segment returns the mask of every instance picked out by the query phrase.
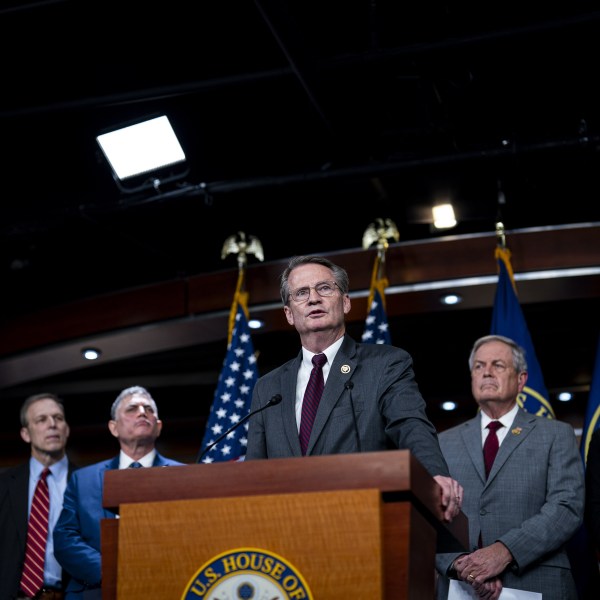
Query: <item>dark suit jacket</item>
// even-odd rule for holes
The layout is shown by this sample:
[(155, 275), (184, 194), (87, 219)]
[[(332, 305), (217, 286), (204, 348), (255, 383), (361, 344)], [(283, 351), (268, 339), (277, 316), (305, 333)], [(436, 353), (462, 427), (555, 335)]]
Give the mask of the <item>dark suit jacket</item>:
[[(28, 519), (29, 460), (25, 463), (0, 471), (0, 600), (11, 600), (17, 596), (25, 555)], [(69, 463), (69, 477), (76, 468), (75, 464)], [(63, 577), (64, 586), (66, 577)]]
[[(75, 471), (70, 479), (65, 493), (62, 511), (54, 531), (54, 544), (55, 556), (61, 565), (71, 576), (67, 589), (66, 599), (101, 598), (100, 586), (101, 582), (100, 521), (105, 518), (116, 518), (116, 513), (103, 508), (103, 485), (105, 472), (110, 469), (119, 469), (119, 455), (111, 459), (93, 464)], [(157, 453), (153, 466), (163, 466), (182, 465), (182, 463), (166, 458)]]
[[(317, 455), (377, 451), (389, 449), (408, 449), (425, 467), (431, 475), (448, 475), (448, 469), (439, 447), (436, 431), (426, 414), (426, 406), (416, 383), (410, 355), (402, 349), (387, 345), (359, 344), (346, 335), (331, 367), (314, 423), (306, 455)], [(300, 457), (301, 452), (295, 415), (295, 406), (297, 375), (302, 359), (302, 351), (297, 357), (260, 378), (254, 387), (251, 411), (263, 406), (276, 394), (282, 394), (282, 403), (266, 409), (252, 417), (249, 426), (246, 460), (267, 458)]]
[[(576, 600), (577, 596), (565, 546), (582, 524), (584, 508), (584, 478), (583, 465), (573, 427), (568, 423), (533, 415), (519, 409), (512, 426), (501, 445), (487, 481), (484, 470), (480, 416), (440, 433), (440, 444), (449, 466), (451, 476), (464, 486), (463, 510), (469, 521), (469, 539), (471, 548), (477, 549), (480, 532), (484, 547), (500, 540), (506, 545), (516, 561), (502, 576), (503, 586), (542, 593), (544, 600)], [(437, 554), (437, 570), (445, 575), (457, 554)], [(446, 598), (448, 579), (441, 577), (438, 598)]]

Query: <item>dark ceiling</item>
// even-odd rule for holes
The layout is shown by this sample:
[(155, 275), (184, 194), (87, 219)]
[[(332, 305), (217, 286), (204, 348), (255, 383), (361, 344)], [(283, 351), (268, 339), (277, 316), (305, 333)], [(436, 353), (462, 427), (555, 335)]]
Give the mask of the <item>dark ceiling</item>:
[[(266, 262), (304, 253), (322, 253), (360, 247), (365, 228), (379, 216), (393, 219), (404, 242), (449, 234), (432, 232), (429, 210), (435, 200), (448, 196), (455, 203), (459, 224), (450, 234), (492, 233), (499, 217), (511, 229), (599, 221), (600, 121), (600, 12), (596, 3), (574, 1), (541, 8), (522, 2), (400, 2), (396, 0), (274, 0), (198, 2), (175, 0), (158, 4), (109, 0), (0, 1), (0, 52), (3, 57), (0, 102), (1, 143), (0, 306), (3, 321), (35, 310), (104, 293), (236, 266), (234, 258), (220, 259), (224, 239), (241, 230), (260, 239)], [(190, 169), (183, 180), (125, 194), (116, 185), (96, 143), (97, 134), (159, 114), (167, 114), (187, 154)], [(459, 353), (462, 369), (477, 325), (488, 328), (488, 308), (445, 324), (435, 315), (406, 316), (396, 323), (395, 343), (408, 346), (423, 370), (432, 342), (421, 333), (428, 328), (449, 339), (464, 333), (461, 347), (439, 347), (436, 361)], [(124, 378), (133, 372), (178, 371), (181, 380), (209, 355), (207, 371), (214, 377), (222, 359), (222, 343), (193, 356), (180, 354), (104, 367), (90, 375), (96, 386), (103, 377)], [(586, 342), (575, 342), (580, 356), (584, 355), (588, 384), (595, 342), (593, 300), (573, 306), (572, 333), (585, 328)], [(540, 305), (530, 307), (528, 316), (543, 332), (549, 361), (556, 328), (548, 329), (549, 317)], [(439, 396), (444, 373), (430, 391)], [(463, 371), (453, 386), (466, 387)]]
[[(4, 315), (113, 290), (231, 266), (221, 261), (221, 246), (228, 236), (241, 230), (262, 240), (266, 261), (292, 255), (359, 247), (365, 227), (378, 216), (394, 219), (403, 241), (431, 236), (428, 209), (438, 195), (452, 195), (460, 223), (454, 234), (493, 230), (498, 214), (498, 182), (506, 198), (500, 214), (509, 229), (598, 219), (598, 141), (600, 137), (600, 90), (597, 61), (600, 54), (600, 13), (592, 2), (572, 2), (538, 8), (523, 3), (439, 2), (404, 3), (393, 0), (194, 2), (175, 0), (157, 5), (136, 2), (55, 0), (29, 3), (3, 0), (0, 10), (0, 48), (3, 58), (0, 124), (2, 128), (0, 266), (4, 283), (1, 304)], [(100, 132), (158, 114), (168, 115), (189, 158), (189, 173), (183, 181), (143, 193), (120, 193), (94, 139)]]

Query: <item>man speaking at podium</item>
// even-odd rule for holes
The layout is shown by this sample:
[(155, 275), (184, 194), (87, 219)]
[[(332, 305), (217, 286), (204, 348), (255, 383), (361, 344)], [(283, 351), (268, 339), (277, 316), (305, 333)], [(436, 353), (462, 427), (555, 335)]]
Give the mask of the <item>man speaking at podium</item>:
[[(441, 487), (441, 500), (445, 521), (451, 521), (459, 512), (463, 495), (463, 487), (450, 477), (448, 467), (440, 449), (436, 431), (426, 414), (426, 406), (415, 379), (411, 357), (406, 351), (392, 346), (356, 343), (345, 331), (345, 315), (350, 311), (349, 278), (346, 270), (323, 257), (313, 256), (293, 257), (280, 277), (280, 291), (287, 320), (299, 332), (302, 348), (297, 357), (260, 378), (254, 386), (251, 411), (260, 411), (250, 419), (246, 460), (380, 451), (390, 449), (408, 449), (421, 463)], [(281, 394), (282, 401), (265, 406), (273, 397)]]

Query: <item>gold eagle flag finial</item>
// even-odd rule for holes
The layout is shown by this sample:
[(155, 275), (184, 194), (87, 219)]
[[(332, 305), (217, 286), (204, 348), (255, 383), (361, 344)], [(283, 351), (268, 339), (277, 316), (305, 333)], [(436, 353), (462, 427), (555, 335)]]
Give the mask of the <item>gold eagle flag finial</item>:
[(362, 245), (364, 250), (367, 250), (373, 243), (377, 242), (377, 254), (374, 262), (369, 295), (367, 303), (367, 311), (370, 311), (377, 288), (385, 305), (385, 290), (388, 285), (387, 277), (385, 277), (385, 254), (388, 247), (388, 239), (399, 241), (400, 235), (395, 223), (390, 219), (377, 218), (374, 223), (372, 223), (368, 226), (363, 235)]
[(232, 339), (233, 331), (235, 324), (238, 305), (242, 307), (247, 319), (249, 315), (248, 308), (248, 293), (245, 289), (245, 270), (248, 255), (254, 255), (261, 263), (264, 259), (263, 248), (258, 238), (251, 236), (246, 237), (245, 232), (238, 232), (237, 234), (229, 236), (224, 242), (221, 253), (221, 258), (224, 259), (230, 254), (236, 254), (238, 265), (238, 279), (235, 292), (234, 297), (230, 311), (228, 333), (228, 344), (230, 344)]
[(364, 232), (362, 242), (362, 246), (365, 250), (372, 246), (373, 243), (377, 242), (377, 246), (378, 254), (381, 256), (389, 246), (388, 239), (392, 239), (398, 242), (400, 238), (399, 232), (395, 223), (390, 219), (377, 218), (374, 223), (371, 223)]
[(221, 258), (225, 259), (228, 254), (237, 254), (238, 268), (242, 269), (246, 266), (248, 255), (253, 255), (261, 262), (265, 259), (261, 242), (254, 236), (248, 236), (243, 232), (238, 232), (237, 234), (229, 236), (224, 243), (221, 254)]
[(495, 227), (496, 236), (497, 242), (497, 246), (503, 249), (506, 248), (506, 240), (505, 227), (502, 221), (497, 221)]

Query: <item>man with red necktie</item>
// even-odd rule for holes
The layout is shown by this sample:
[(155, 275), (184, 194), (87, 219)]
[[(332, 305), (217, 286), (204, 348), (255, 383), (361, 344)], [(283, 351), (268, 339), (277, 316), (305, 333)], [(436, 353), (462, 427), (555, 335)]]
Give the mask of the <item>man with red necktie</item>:
[(53, 393), (41, 393), (27, 397), (20, 410), (21, 438), (31, 447), (31, 456), (28, 462), (7, 469), (0, 473), (0, 585), (0, 598), (7, 600), (33, 598), (37, 600), (61, 600), (68, 578), (54, 556), (52, 540), (52, 532), (60, 513), (68, 477), (77, 468), (66, 456), (66, 446), (70, 431), (66, 420), (63, 401)]
[(581, 526), (584, 508), (584, 473), (575, 432), (570, 424), (528, 413), (517, 404), (518, 397), (527, 380), (527, 364), (524, 350), (511, 339), (496, 334), (477, 339), (470, 354), (471, 390), (480, 410), (474, 418), (439, 434), (440, 444), (451, 473), (464, 487), (463, 511), (468, 518), (471, 552), (467, 554), (438, 554), (435, 560), (439, 573), (437, 599), (448, 599), (451, 577), (471, 586), (477, 598), (496, 600), (504, 587), (543, 594), (543, 600), (577, 600), (577, 593), (566, 548), (567, 543)]
[(280, 291), (285, 315), (289, 324), (294, 326), (300, 337), (301, 349), (296, 357), (259, 379), (254, 387), (251, 411), (259, 410), (275, 395), (282, 395), (282, 401), (273, 407), (254, 415), (249, 424), (246, 460), (408, 449), (440, 486), (440, 503), (446, 522), (458, 516), (463, 488), (448, 475), (448, 468), (440, 450), (436, 430), (426, 414), (426, 405), (416, 381), (411, 356), (403, 349), (386, 344), (356, 343), (346, 331), (345, 316), (350, 312), (349, 279), (345, 269), (320, 256), (298, 256), (291, 259), (280, 277)]

